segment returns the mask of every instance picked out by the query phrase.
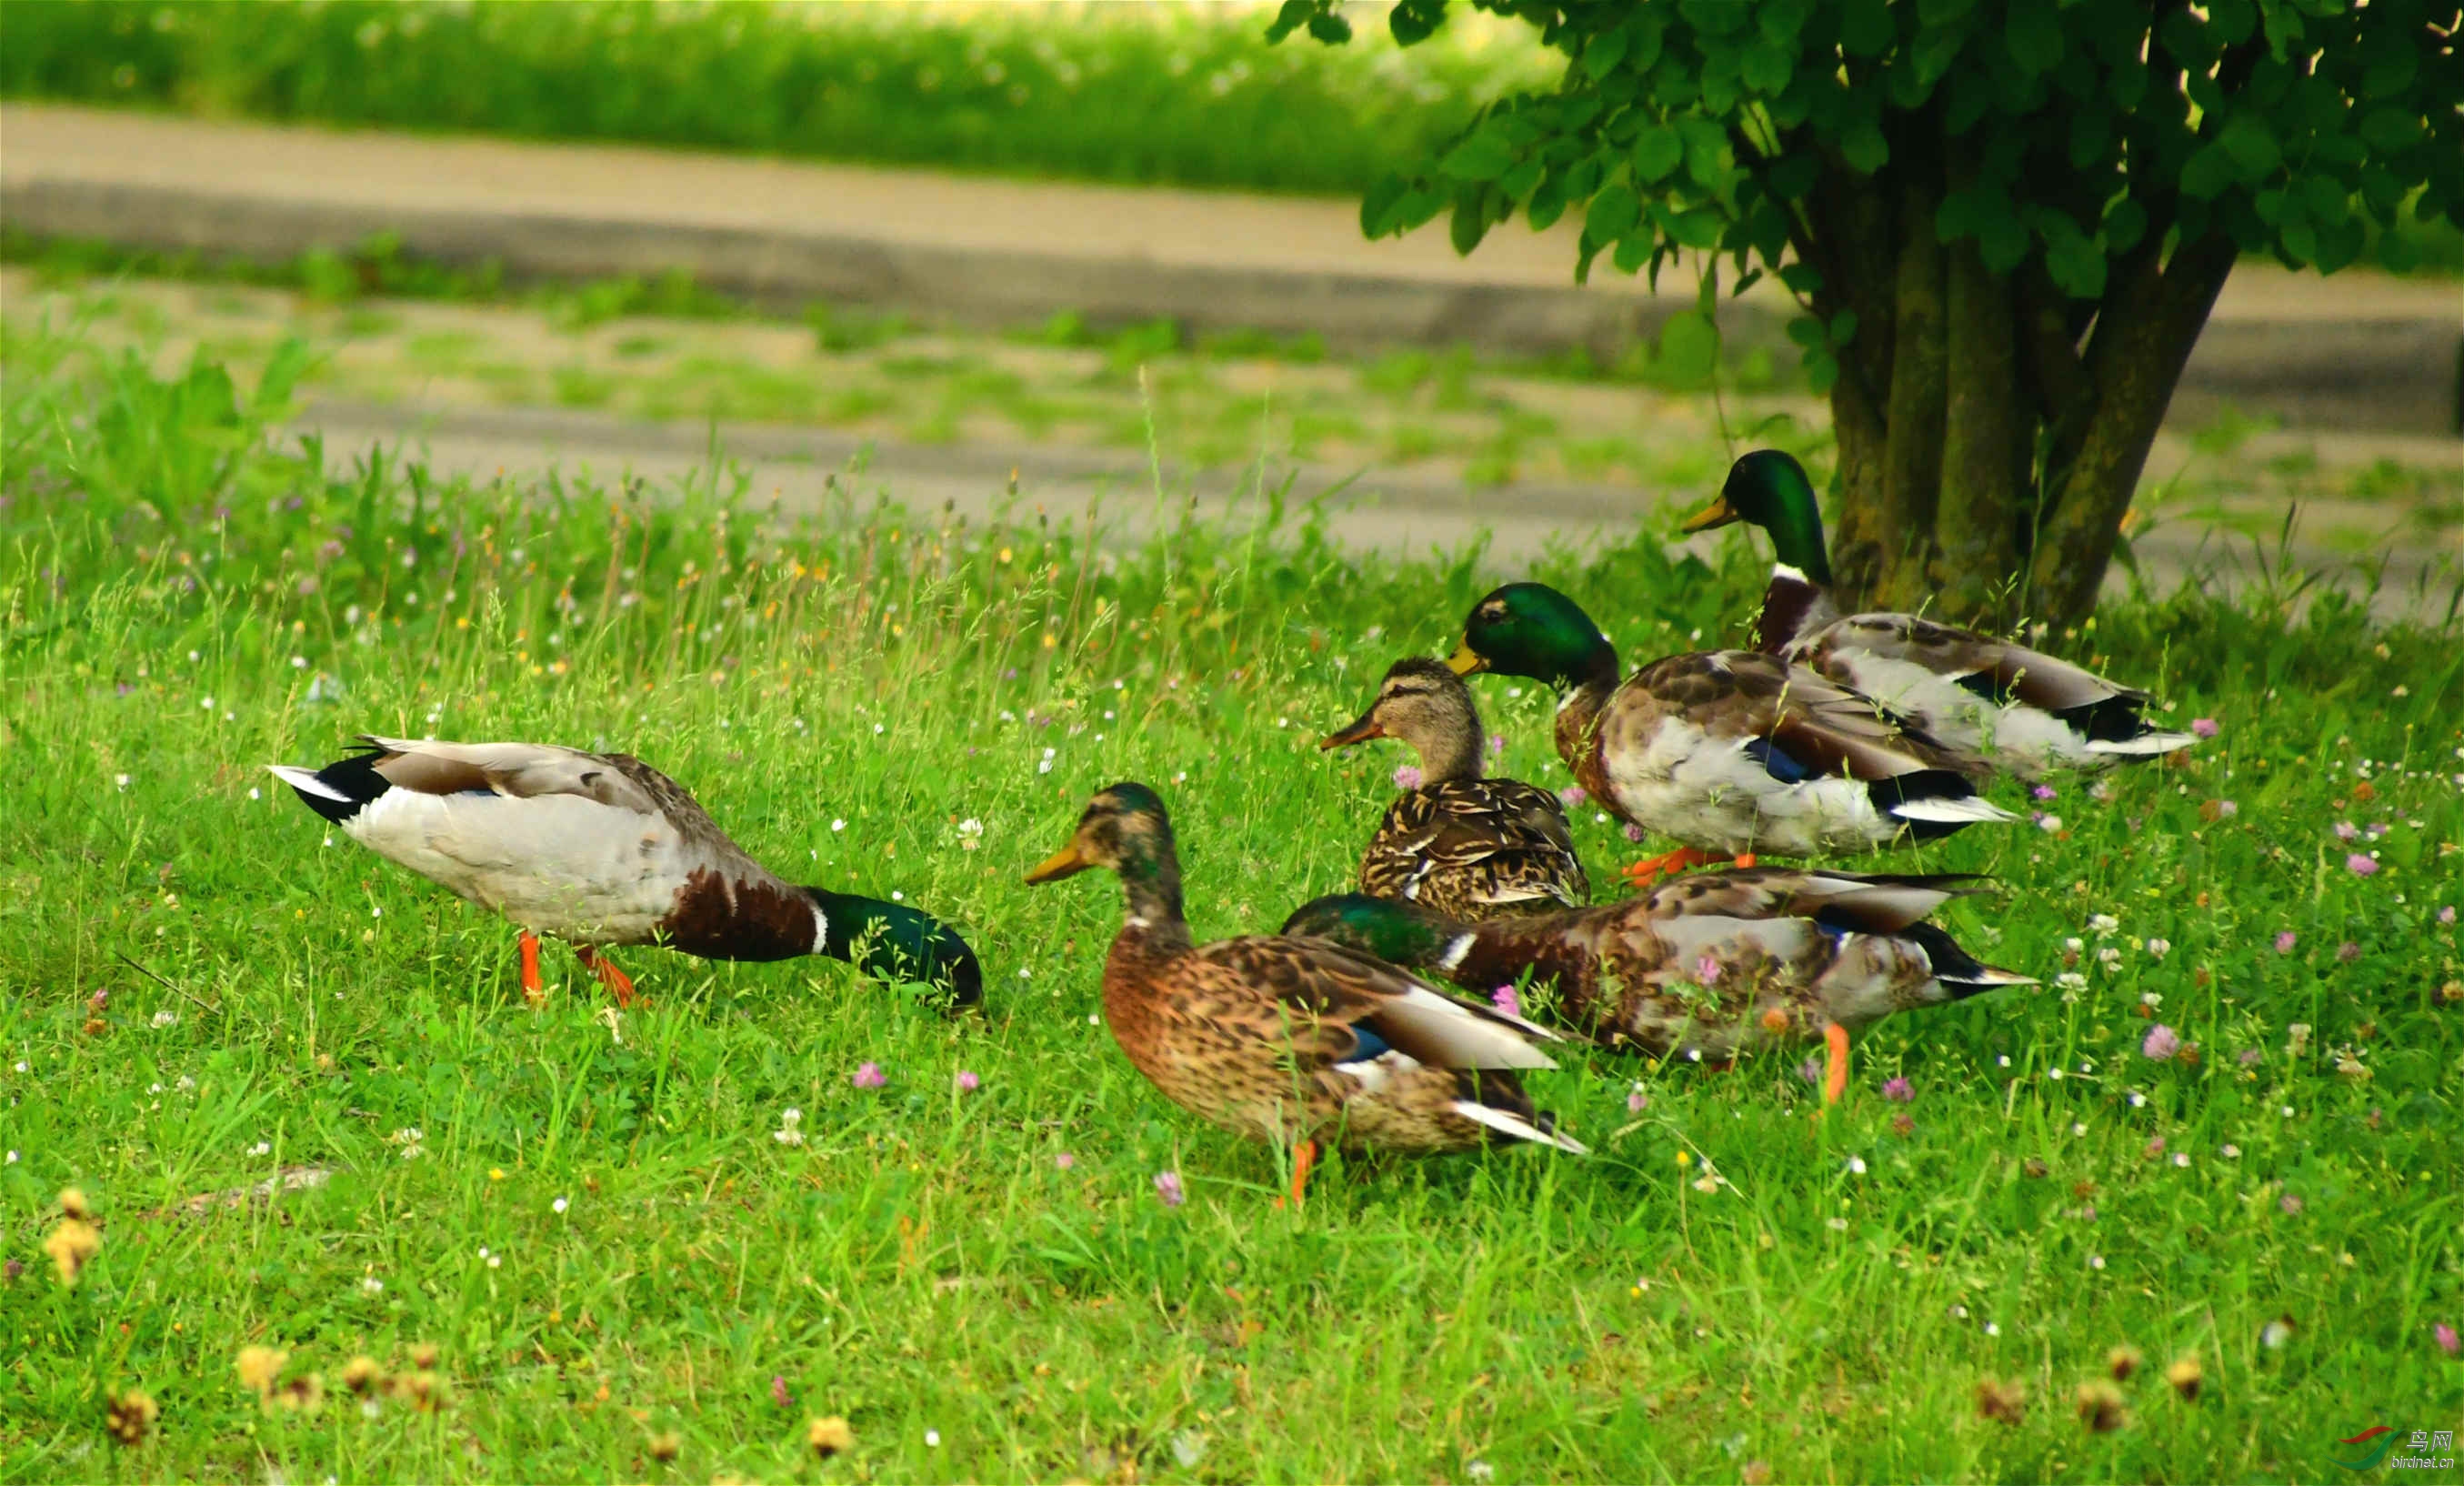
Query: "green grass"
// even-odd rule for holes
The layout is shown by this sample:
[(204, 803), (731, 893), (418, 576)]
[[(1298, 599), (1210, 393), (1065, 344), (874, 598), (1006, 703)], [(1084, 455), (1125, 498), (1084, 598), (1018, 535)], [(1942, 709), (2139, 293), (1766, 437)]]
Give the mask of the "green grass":
[(1272, 191), (1351, 194), (1458, 131), (1482, 100), (1551, 75), (1534, 33), (1475, 18), (1407, 53), (1373, 23), (1348, 47), (1265, 43), (1271, 7), (793, 5), (575, 0), (545, 6), (363, 0), (302, 7), (72, 0), (11, 9), (0, 94), (346, 125), (473, 131), (539, 139), (618, 141), (988, 172)]
[[(1788, 1057), (1721, 1075), (1578, 1052), (1534, 1088), (1599, 1154), (1583, 1162), (1529, 1150), (1325, 1173), (1304, 1212), (1275, 1212), (1276, 1159), (1179, 1115), (1138, 1079), (1090, 1017), (1119, 900), (1108, 881), (1022, 887), (1095, 787), (1136, 777), (1173, 804), (1200, 936), (1269, 929), (1299, 900), (1345, 883), (1397, 758), (1315, 750), (1396, 654), (1444, 645), (1485, 582), (1470, 558), (1358, 561), (1323, 543), (1306, 508), (1090, 548), (1067, 521), (955, 526), (892, 509), (840, 525), (770, 517), (722, 472), (681, 492), (441, 484), (415, 467), (268, 445), (297, 352), (242, 382), (27, 333), (6, 345), (0, 712), (0, 1091), (8, 1098), (0, 1224), (15, 1273), (0, 1289), (0, 1473), (11, 1479), (516, 1478), (2319, 1479), (2344, 1436), (2451, 1424), (2464, 1382), (2431, 1327), (2464, 1320), (2453, 1142), (2464, 1043), (2452, 842), (2464, 838), (2455, 632), (2377, 630), (2336, 596), (2114, 605), (2064, 647), (2221, 723), (2196, 759), (2060, 792), (2061, 831), (1971, 831), (1902, 865), (1997, 873), (2008, 899), (1948, 915), (1970, 947), (2049, 983), (1885, 1024), (1862, 1041), (1850, 1100), (1819, 1120)], [(624, 958), (649, 1001), (615, 1025), (561, 951), (544, 1009), (523, 1006), (506, 927), (326, 833), (259, 765), (324, 760), (362, 728), (630, 747), (678, 776), (757, 854), (824, 884), (906, 896), (961, 923), (986, 960), (987, 1014), (961, 1021), (828, 962), (731, 966), (642, 950)], [(1758, 581), (1742, 543), (1713, 568), (1640, 539), (1536, 566), (1594, 608), (1633, 659), (1738, 630)], [(440, 1347), (447, 1406), (264, 1413), (232, 1368), (242, 1346), (274, 1345), (327, 1385), (361, 1352), (398, 1367), (420, 1342)], [(1480, 696), (1516, 776), (1558, 784), (1545, 696), (1484, 681)], [(93, 1202), (103, 1247), (74, 1290), (57, 1284), (40, 1246), (69, 1185)], [(2116, 1432), (2084, 1431), (2072, 1394), (2124, 1342), (2146, 1353)], [(290, 1165), (334, 1173), (274, 1205), (146, 1216)], [(104, 1433), (105, 1396), (135, 1386), (163, 1407), (152, 1441), (131, 1452)], [(848, 1418), (853, 1451), (816, 1464), (800, 1443), (810, 1416)], [(2143, 1059), (2145, 1000), (2201, 1056)], [(2018, 1425), (1979, 1417), (1986, 1378), (2029, 1391)], [(1632, 848), (1587, 815), (1580, 841), (1599, 876)], [(2194, 1406), (2156, 1375), (2185, 1353), (2206, 1373)], [(2071, 935), (2085, 941), (2078, 994), (2055, 983)], [(1191, 1195), (1167, 1209), (1152, 1180), (1170, 1168)]]

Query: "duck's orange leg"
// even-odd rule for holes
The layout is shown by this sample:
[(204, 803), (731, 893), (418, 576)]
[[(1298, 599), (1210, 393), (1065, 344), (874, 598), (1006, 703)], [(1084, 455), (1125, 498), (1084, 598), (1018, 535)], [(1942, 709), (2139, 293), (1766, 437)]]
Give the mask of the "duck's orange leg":
[(537, 936), (524, 930), (517, 939), (520, 955), (520, 982), (526, 999), (536, 1003), (542, 998), (544, 989), (540, 969), (540, 944)]
[[(1305, 1199), (1305, 1192), (1318, 1155), (1317, 1144), (1313, 1140), (1302, 1143), (1293, 1150), (1293, 1173), (1288, 1201), (1293, 1207), (1298, 1208)], [(1274, 1205), (1279, 1209), (1286, 1207), (1286, 1199), (1278, 1197)]]
[(576, 945), (576, 956), (584, 968), (591, 970), (613, 994), (619, 1009), (629, 1009), (638, 1000), (632, 981), (609, 960), (588, 945)]
[(1648, 886), (1662, 876), (1673, 876), (1683, 871), (1719, 860), (1718, 856), (1683, 846), (1675, 851), (1632, 863), (1621, 871), (1623, 876), (1638, 886)]
[(1827, 1050), (1826, 1070), (1822, 1087), (1825, 1106), (1836, 1104), (1845, 1092), (1849, 1076), (1849, 1037), (1846, 1029), (1836, 1021), (1825, 1024), (1824, 1036)]

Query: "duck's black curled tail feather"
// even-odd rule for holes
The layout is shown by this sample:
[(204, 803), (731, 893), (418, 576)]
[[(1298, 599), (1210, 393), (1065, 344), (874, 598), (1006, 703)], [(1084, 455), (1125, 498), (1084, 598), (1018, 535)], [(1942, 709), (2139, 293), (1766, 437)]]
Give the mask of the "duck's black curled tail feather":
[(374, 767), (383, 751), (372, 748), (333, 763), (313, 772), (286, 765), (269, 765), (271, 771), (293, 787), (305, 804), (329, 822), (345, 823), (393, 787)]

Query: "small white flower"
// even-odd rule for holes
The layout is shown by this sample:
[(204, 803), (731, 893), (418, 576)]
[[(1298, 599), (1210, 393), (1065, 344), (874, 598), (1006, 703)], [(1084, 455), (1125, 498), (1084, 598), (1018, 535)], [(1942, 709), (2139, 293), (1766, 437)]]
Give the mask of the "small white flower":
[(269, 1142), (260, 1141), (249, 1147), (248, 1154), (253, 1156), (260, 1156), (269, 1154), (272, 1148)]
[(1494, 1479), (1495, 1468), (1490, 1463), (1481, 1460), (1474, 1460), (1467, 1463), (1465, 1470), (1467, 1478), (1477, 1482), (1486, 1482)]
[(2153, 958), (2160, 960), (2164, 959), (2172, 946), (2167, 939), (2154, 938), (2147, 941), (2145, 948), (2148, 954)]
[(18, 1164), (20, 1160), (20, 1153), (14, 1149), (9, 1149), (6, 1154), (6, 1164)]
[(1989, 1321), (1984, 1328), (1985, 1334), (1991, 1337), (1998, 1337), (2001, 1332), (1997, 1322)]
[(937, 1430), (928, 1429), (924, 1435), (924, 1442), (928, 1448), (938, 1449), (941, 1443), (941, 1438)]
[(1100, 1013), (1090, 1012), (1088, 1017), (1088, 1025), (1094, 1026), (1100, 1025)]
[(1021, 966), (1019, 972), (1019, 979), (1025, 980), (1031, 978), (1031, 969), (1026, 966)]
[(2238, 1160), (2241, 1154), (2240, 1148), (2236, 1144), (2227, 1143), (2220, 1148), (2220, 1154), (2227, 1160)]
[(1852, 1174), (1860, 1175), (1866, 1174), (1868, 1169), (1867, 1164), (1861, 1157), (1853, 1155), (1848, 1159), (1847, 1168)]
[(2065, 938), (2064, 944), (2065, 948), (2072, 952), (2081, 952), (2085, 946), (2082, 939), (2075, 936)]
[(2040, 831), (2050, 833), (2058, 833), (2064, 828), (2064, 822), (2059, 815), (2048, 812), (2039, 815), (2035, 822)]
[(493, 1270), (501, 1267), (502, 1258), (501, 1254), (487, 1254), (486, 1259), (487, 1267)]
[(131, 776), (125, 772), (115, 775), (115, 782), (118, 788), (122, 791), (126, 790), (129, 787), (131, 782)]
[(305, 657), (300, 655), (295, 655), (290, 658), (290, 664), (295, 669), (305, 669), (308, 663)]
[(249, 798), (253, 801), (260, 799), (260, 792), (258, 788), (253, 787), (249, 789), (248, 794)]
[(2176, 1152), (2172, 1157), (2173, 1164), (2177, 1167), (2187, 1168), (2190, 1164), (2190, 1156), (2186, 1152)]
[(2083, 1137), (2087, 1132), (2087, 1127), (2084, 1122), (2075, 1121), (2072, 1126), (2072, 1132), (2075, 1137)]
[(561, 1195), (552, 1202), (552, 1210), (560, 1215), (568, 1210), (569, 1203), (567, 1198)]
[(150, 1020), (150, 1025), (156, 1029), (163, 1029), (174, 1026), (179, 1022), (179, 1014), (169, 1009), (157, 1009)]
[(361, 1288), (369, 1295), (378, 1295), (383, 1293), (385, 1287), (384, 1281), (374, 1276), (364, 1276), (361, 1282)]
[(847, 824), (844, 818), (833, 818), (829, 828), (833, 833), (843, 832)]
[(371, 918), (381, 918), (383, 910), (381, 905), (371, 905)]
[[(2152, 1009), (2160, 1008), (2163, 1001), (2161, 993), (2150, 991), (2142, 993), (2140, 1000), (2143, 1005)], [(2155, 943), (2163, 942), (2151, 942), (2151, 949)]]
[(893, 890), (891, 895), (892, 901), (903, 901), (903, 890)]
[(2011, 1057), (2007, 1054), (1997, 1055), (1997, 1066), (2007, 1068), (2011, 1066)]
[(2094, 1270), (2101, 1271), (2105, 1268), (2105, 1261), (2102, 1255), (2099, 1254), (2090, 1256), (2090, 1267)]
[(2089, 929), (2101, 937), (2113, 934), (2119, 927), (2118, 918), (2103, 913), (2091, 916), (2088, 924)]
[(876, 736), (880, 736), (886, 732), (886, 725), (882, 723), (876, 722), (874, 732)]
[(2143, 1092), (2133, 1091), (2129, 1097), (2129, 1103), (2135, 1108), (2145, 1107), (2146, 1103), (2146, 1098)]

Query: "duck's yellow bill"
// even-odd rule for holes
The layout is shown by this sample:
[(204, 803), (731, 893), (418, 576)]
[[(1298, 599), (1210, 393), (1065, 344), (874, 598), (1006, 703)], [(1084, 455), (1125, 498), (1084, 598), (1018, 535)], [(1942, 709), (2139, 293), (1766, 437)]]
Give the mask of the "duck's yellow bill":
[(1688, 534), (1716, 528), (1740, 519), (1724, 496), (1714, 499), (1711, 504), (1689, 518), (1683, 523), (1682, 530)]
[(1474, 652), (1468, 644), (1460, 646), (1456, 652), (1446, 662), (1450, 669), (1460, 676), (1468, 676), (1487, 670), (1487, 659)]
[(1091, 864), (1083, 857), (1074, 844), (1042, 861), (1026, 875), (1024, 881), (1031, 885), (1054, 881), (1087, 870)]

